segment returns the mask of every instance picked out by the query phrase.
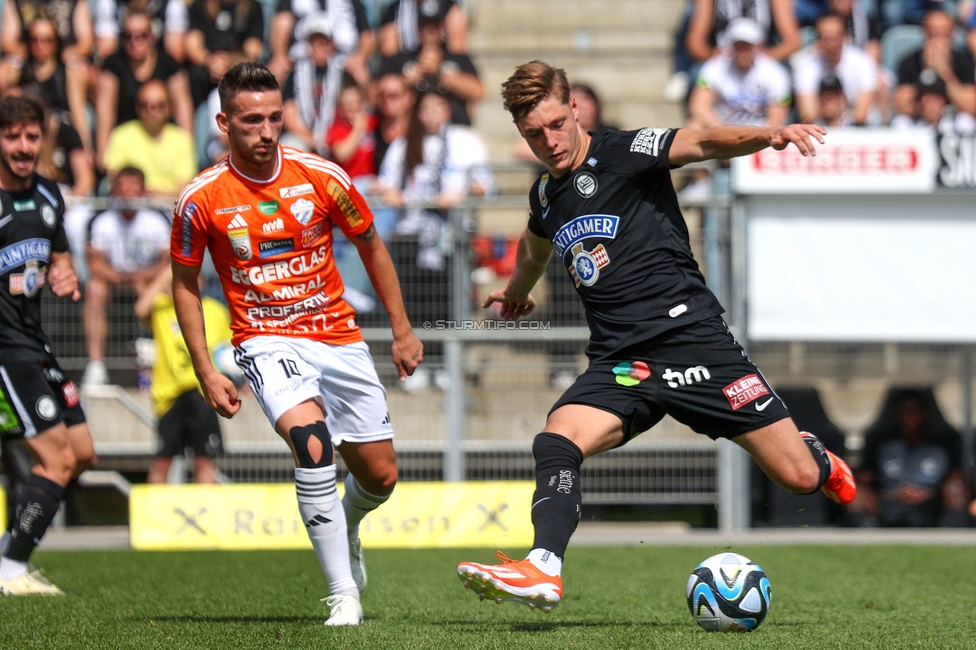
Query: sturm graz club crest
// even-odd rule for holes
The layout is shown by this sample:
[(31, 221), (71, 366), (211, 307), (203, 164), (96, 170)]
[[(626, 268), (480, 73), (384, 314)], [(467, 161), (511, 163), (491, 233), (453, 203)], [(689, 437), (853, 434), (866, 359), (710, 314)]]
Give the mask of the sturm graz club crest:
[(582, 243), (578, 243), (570, 249), (573, 256), (570, 272), (577, 286), (593, 286), (599, 277), (599, 270), (610, 262), (608, 254), (604, 246), (600, 243), (591, 251), (586, 251)]
[(590, 198), (596, 193), (598, 186), (597, 180), (593, 174), (584, 171), (578, 174), (577, 175), (574, 180), (574, 186), (578, 194), (584, 198)]

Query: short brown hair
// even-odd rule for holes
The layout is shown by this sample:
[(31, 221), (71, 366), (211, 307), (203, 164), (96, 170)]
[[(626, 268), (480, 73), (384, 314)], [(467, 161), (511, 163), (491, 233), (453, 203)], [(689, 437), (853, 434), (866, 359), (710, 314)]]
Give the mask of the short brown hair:
[(564, 70), (555, 68), (539, 59), (517, 66), (515, 71), (502, 85), (502, 94), (505, 109), (509, 111), (516, 122), (522, 119), (542, 101), (551, 96), (566, 104), (570, 102), (570, 87)]
[(222, 111), (227, 112), (229, 101), (242, 92), (260, 92), (281, 91), (277, 81), (267, 67), (260, 63), (248, 61), (236, 65), (226, 72), (218, 84), (218, 92)]
[(0, 131), (16, 125), (24, 125), (39, 124), (44, 132), (46, 126), (44, 116), (44, 109), (38, 101), (29, 97), (9, 95), (0, 99)]

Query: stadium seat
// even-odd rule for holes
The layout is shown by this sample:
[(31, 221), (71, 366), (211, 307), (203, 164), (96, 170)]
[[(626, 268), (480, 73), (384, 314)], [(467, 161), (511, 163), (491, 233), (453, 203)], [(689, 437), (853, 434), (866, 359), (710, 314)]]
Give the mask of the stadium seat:
[[(924, 42), (924, 35), (921, 27), (916, 25), (895, 25), (885, 31), (881, 39), (882, 59), (882, 64), (890, 70), (897, 73), (898, 65), (904, 57), (921, 48)], [(957, 27), (954, 32), (953, 44), (956, 49), (965, 50), (967, 46), (967, 34), (965, 28)]]
[[(794, 494), (776, 485), (753, 462), (752, 467), (752, 510), (753, 526), (785, 527), (838, 525), (843, 517), (843, 507), (832, 502), (819, 492), (808, 495)], [(787, 405), (799, 430), (814, 433), (832, 452), (842, 457), (846, 456), (844, 435), (830, 420), (824, 410), (818, 391), (811, 387), (778, 388), (777, 393)]]
[(898, 65), (903, 58), (912, 52), (921, 48), (924, 41), (924, 37), (921, 27), (914, 25), (896, 25), (885, 31), (881, 39), (882, 59), (883, 65), (890, 70), (897, 72)]

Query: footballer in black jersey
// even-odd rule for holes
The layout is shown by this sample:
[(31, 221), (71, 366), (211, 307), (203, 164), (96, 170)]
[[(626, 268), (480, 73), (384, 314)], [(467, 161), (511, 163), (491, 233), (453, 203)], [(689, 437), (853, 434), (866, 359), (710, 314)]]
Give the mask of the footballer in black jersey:
[(36, 461), (32, 473), (19, 489), (9, 527), (0, 541), (0, 595), (59, 594), (64, 593), (36, 571), (29, 570), (28, 560), (57, 511), (67, 483), (94, 463), (94, 449), (75, 385), (59, 367), (41, 327), (40, 292), (47, 285), (57, 297), (81, 297), (63, 225), (64, 203), (55, 183), (34, 174), (43, 136), (44, 120), (42, 108), (32, 99), (11, 96), (0, 100), (0, 436), (22, 438)]
[(591, 334), (588, 347), (589, 367), (552, 407), (544, 431), (533, 442), (537, 481), (532, 510), (535, 540), (526, 560), (495, 565), (463, 563), (457, 568), (464, 585), (486, 598), (522, 603), (548, 611), (560, 601), (562, 557), (580, 516), (580, 467), (583, 459), (621, 445), (668, 415), (713, 438), (726, 437), (741, 445), (776, 483), (798, 494), (822, 491), (841, 504), (852, 500), (857, 490), (847, 464), (826, 450), (813, 434), (798, 431), (786, 407), (738, 345), (721, 319), (722, 308), (707, 286), (691, 252), (688, 232), (671, 183), (670, 168), (694, 162), (747, 155), (770, 146), (781, 149), (792, 144), (804, 155), (815, 155), (815, 142), (823, 143), (824, 129), (807, 124), (776, 128), (722, 126), (701, 131), (655, 128), (587, 133), (582, 130), (564, 72), (538, 60), (519, 66), (502, 87), (506, 107), (530, 149), (547, 170), (530, 190), (528, 226), (519, 239), (516, 267), (506, 287), (488, 294), (484, 307), (499, 302), (503, 318), (514, 319), (532, 312), (536, 304), (529, 292), (543, 274), (553, 253), (561, 260), (583, 304)]

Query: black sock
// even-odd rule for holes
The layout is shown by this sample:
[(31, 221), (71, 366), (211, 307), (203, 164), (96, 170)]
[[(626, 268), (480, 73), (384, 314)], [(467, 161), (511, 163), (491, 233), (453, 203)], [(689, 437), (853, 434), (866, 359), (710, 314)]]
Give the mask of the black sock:
[(823, 444), (816, 436), (808, 432), (804, 432), (802, 439), (808, 446), (812, 455), (818, 466), (820, 471), (820, 475), (817, 487), (808, 494), (814, 494), (824, 485), (831, 475), (832, 469), (831, 461)]
[(533, 445), (533, 453), (536, 463), (537, 487), (533, 495), (532, 520), (535, 530), (534, 548), (544, 548), (563, 558), (570, 539), (580, 519), (582, 497), (580, 485), (580, 469), (583, 458), (582, 451), (571, 441), (560, 435), (545, 432), (536, 436)]
[(64, 491), (63, 487), (46, 478), (32, 474), (22, 486), (17, 497), (14, 516), (10, 526), (11, 539), (4, 557), (20, 562), (26, 562), (51, 523), (59, 507)]

